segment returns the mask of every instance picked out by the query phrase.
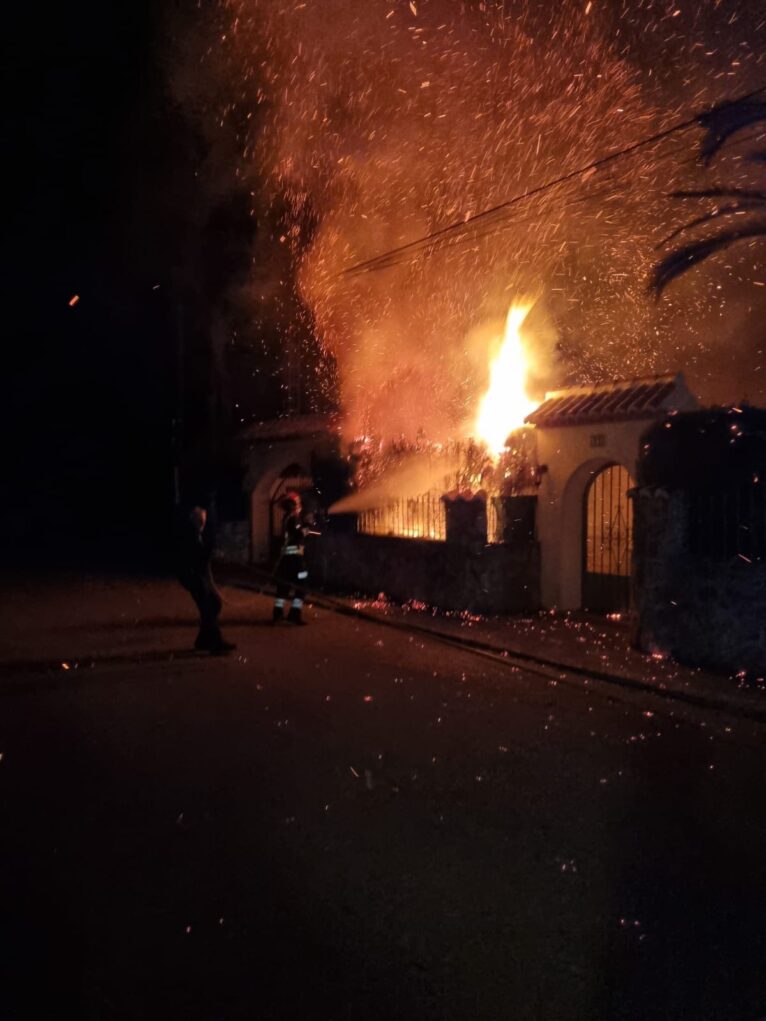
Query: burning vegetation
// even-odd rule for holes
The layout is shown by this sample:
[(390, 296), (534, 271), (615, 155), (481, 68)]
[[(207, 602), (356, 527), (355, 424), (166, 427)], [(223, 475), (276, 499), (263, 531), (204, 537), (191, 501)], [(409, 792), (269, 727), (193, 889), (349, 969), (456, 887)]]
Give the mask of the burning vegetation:
[[(390, 534), (417, 538), (446, 539), (451, 521), (471, 513), (484, 520), (479, 530), (492, 541), (501, 541), (505, 533), (505, 498), (534, 491), (538, 478), (533, 430), (524, 427), (524, 418), (540, 403), (528, 397), (529, 360), (521, 328), (532, 305), (513, 304), (508, 312), (503, 333), (490, 346), (489, 384), (472, 420), (465, 422), (466, 436), (442, 443), (421, 434), (414, 443), (403, 437), (387, 444), (382, 438), (364, 437), (354, 443), (355, 481), (360, 490), (333, 507), (334, 513), (359, 512), (359, 530), (371, 534)], [(474, 504), (473, 513), (465, 504)]]
[[(471, 536), (482, 543), (507, 541), (513, 525), (512, 508), (518, 511), (522, 501), (536, 498), (540, 477), (534, 442), (534, 430), (528, 427), (515, 431), (508, 439), (507, 445), (496, 460), (489, 457), (486, 447), (471, 442), (432, 446), (413, 455), (409, 450), (404, 452), (403, 463), (412, 458), (409, 466), (417, 469), (410, 474), (401, 462), (394, 462), (393, 470), (376, 478), (373, 484), (339, 502), (332, 510), (336, 513), (357, 511), (359, 532), (440, 540), (461, 536)], [(417, 492), (410, 492), (408, 483), (417, 479), (425, 482), (422, 472), (426, 463), (431, 483)]]
[(522, 425), (526, 417), (539, 403), (528, 396), (527, 360), (521, 328), (530, 309), (529, 305), (513, 305), (509, 310), (499, 351), (491, 363), (489, 387), (481, 402), (476, 423), (476, 434), (486, 445), (491, 454), (498, 458), (505, 449), (510, 430)]

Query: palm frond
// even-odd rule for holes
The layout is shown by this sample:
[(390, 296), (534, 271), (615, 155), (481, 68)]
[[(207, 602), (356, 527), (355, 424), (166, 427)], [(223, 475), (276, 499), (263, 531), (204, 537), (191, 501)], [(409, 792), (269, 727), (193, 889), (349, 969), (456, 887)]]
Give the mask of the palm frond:
[(689, 244), (672, 252), (654, 267), (648, 288), (658, 299), (667, 286), (689, 269), (717, 253), (724, 250), (733, 244), (748, 238), (766, 238), (766, 220), (739, 228), (722, 231), (713, 237)]
[(704, 165), (709, 165), (723, 146), (731, 137), (750, 125), (766, 120), (766, 101), (748, 99), (739, 102), (723, 104), (699, 116), (698, 121), (704, 132), (703, 138), (700, 144), (700, 158)]
[(692, 220), (673, 231), (668, 235), (655, 247), (657, 251), (679, 236), (704, 224), (734, 215), (740, 215), (762, 209), (766, 212), (766, 200), (746, 200), (717, 208)]
[(766, 201), (766, 191), (735, 188), (712, 187), (707, 189), (697, 190), (680, 190), (669, 193), (669, 197), (680, 199), (692, 199), (707, 198), (716, 199), (720, 198), (747, 199)]

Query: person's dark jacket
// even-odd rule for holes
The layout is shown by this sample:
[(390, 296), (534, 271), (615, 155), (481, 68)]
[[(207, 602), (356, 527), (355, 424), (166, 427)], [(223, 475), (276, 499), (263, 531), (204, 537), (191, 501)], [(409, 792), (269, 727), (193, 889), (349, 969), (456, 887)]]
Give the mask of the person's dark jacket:
[(200, 534), (188, 518), (179, 525), (176, 546), (176, 574), (183, 585), (190, 587), (202, 580), (211, 579), (211, 563), (213, 552), (213, 536), (208, 523)]

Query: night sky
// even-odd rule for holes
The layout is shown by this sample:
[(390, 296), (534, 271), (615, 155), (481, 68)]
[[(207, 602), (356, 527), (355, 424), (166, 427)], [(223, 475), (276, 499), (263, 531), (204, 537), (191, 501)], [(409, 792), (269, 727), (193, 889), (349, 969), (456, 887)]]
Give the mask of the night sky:
[(164, 95), (159, 46), (159, 5), (141, 2), (115, 6), (91, 3), (54, 8), (43, 16), (29, 5), (14, 8), (6, 96), (15, 186), (6, 192), (6, 266), (3, 274), (6, 363), (3, 406), (5, 418), (4, 535), (12, 548), (63, 559), (99, 538), (113, 535), (112, 550), (133, 557), (160, 537), (171, 492), (171, 420), (174, 413), (175, 310), (171, 282), (194, 228), (184, 208), (194, 206), (194, 142)]

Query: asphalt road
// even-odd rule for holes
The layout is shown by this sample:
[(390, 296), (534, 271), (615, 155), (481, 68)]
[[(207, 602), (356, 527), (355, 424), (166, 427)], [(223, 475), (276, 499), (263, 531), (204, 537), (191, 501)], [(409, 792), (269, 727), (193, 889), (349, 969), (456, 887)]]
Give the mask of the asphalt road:
[[(227, 633), (239, 647), (226, 659), (190, 655), (193, 616), (182, 594), (169, 584), (116, 581), (84, 598), (75, 583), (39, 594), (33, 585), (14, 601), (16, 630), (0, 664), (0, 941), (0, 1018), (175, 1019), (443, 1019), (447, 1021), (640, 1019), (757, 1020), (766, 1017), (766, 814), (764, 727), (590, 684), (566, 685), (412, 635), (319, 610), (309, 611), (309, 628), (270, 627), (265, 597), (231, 592)], [(37, 617), (48, 624), (32, 648)]]

